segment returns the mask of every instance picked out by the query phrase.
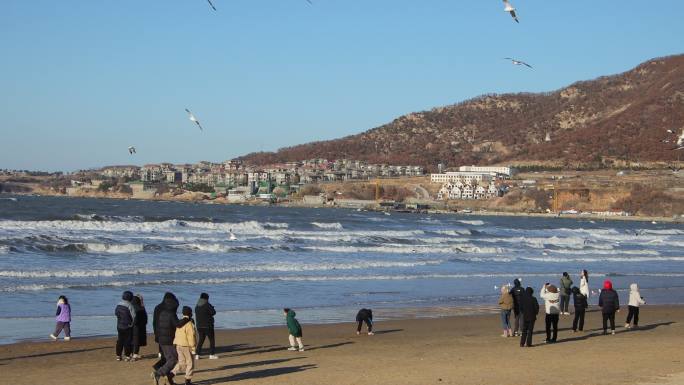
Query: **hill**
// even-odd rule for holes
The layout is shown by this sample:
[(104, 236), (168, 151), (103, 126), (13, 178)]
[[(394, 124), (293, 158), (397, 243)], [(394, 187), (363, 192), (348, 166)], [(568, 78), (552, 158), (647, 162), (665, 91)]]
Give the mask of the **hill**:
[(678, 135), (684, 131), (684, 54), (650, 60), (625, 73), (576, 83), (557, 91), (545, 93), (489, 94), (452, 105), (402, 116), (387, 124), (359, 134), (333, 140), (315, 142), (280, 149), (276, 152), (253, 153), (240, 158), (250, 164), (265, 164), (316, 158), (349, 158), (381, 163), (423, 165), (433, 171), (439, 162), (449, 165), (505, 163), (519, 165), (545, 164), (566, 167), (608, 165), (625, 161), (636, 162), (673, 161), (683, 151), (670, 151), (671, 145), (661, 143), (668, 129), (675, 130)]

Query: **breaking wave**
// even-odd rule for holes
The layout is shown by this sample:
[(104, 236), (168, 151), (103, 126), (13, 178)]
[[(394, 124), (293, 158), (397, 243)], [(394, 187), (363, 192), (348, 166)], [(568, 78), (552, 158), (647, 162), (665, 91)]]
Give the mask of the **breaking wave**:
[(342, 230), (343, 228), (342, 224), (337, 222), (331, 223), (312, 222), (311, 224), (316, 227), (318, 228), (327, 229), (331, 229)]

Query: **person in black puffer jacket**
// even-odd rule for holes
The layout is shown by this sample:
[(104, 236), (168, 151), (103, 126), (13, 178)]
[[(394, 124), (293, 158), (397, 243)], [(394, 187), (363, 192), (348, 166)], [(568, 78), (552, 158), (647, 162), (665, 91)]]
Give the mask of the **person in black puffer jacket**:
[(215, 343), (214, 320), (214, 316), (216, 315), (216, 311), (212, 304), (209, 301), (209, 295), (206, 293), (201, 293), (200, 297), (195, 307), (196, 325), (199, 338), (196, 349), (196, 359), (200, 358), (202, 346), (206, 338), (208, 337), (210, 345), (210, 359), (218, 359), (218, 357), (215, 353)]
[(117, 319), (117, 328), (116, 357), (117, 361), (124, 360), (128, 362), (131, 358), (133, 339), (133, 327), (135, 323), (136, 316), (136, 312), (131, 302), (133, 298), (133, 293), (129, 291), (125, 291), (122, 295), (122, 300), (116, 307), (114, 313)]
[(534, 325), (539, 311), (539, 304), (536, 298), (533, 294), (534, 292), (531, 287), (527, 287), (521, 299), (521, 315), (523, 319), (523, 327), (521, 335), (520, 346), (523, 347), (527, 344), (527, 347), (532, 347), (532, 338), (534, 329)]
[(603, 319), (603, 334), (607, 335), (607, 324), (610, 320), (611, 329), (611, 333), (615, 335), (615, 313), (620, 310), (618, 293), (613, 288), (612, 283), (609, 279), (604, 282), (604, 287), (599, 296), (599, 305), (601, 308)]
[(374, 334), (372, 330), (373, 326), (373, 317), (372, 310), (364, 308), (357, 313), (356, 320), (358, 324), (357, 327), (357, 335), (359, 334), (362, 328), (362, 324), (365, 322), (367, 326), (368, 335), (372, 335)]
[(512, 295), (514, 304), (513, 309), (514, 314), (513, 335), (517, 336), (522, 334), (522, 327), (523, 325), (521, 304), (522, 298), (525, 293), (525, 289), (521, 285), (521, 279), (514, 279), (514, 287), (508, 292)]
[(574, 307), (575, 313), (573, 323), (573, 332), (577, 332), (579, 330), (581, 333), (583, 330), (586, 310), (588, 306), (587, 297), (581, 293), (579, 288), (575, 286), (572, 289), (574, 303)]
[(175, 333), (179, 320), (177, 316), (177, 310), (180, 305), (174, 293), (166, 292), (163, 301), (155, 307), (153, 318), (153, 327), (155, 336), (155, 340), (159, 344), (162, 355), (161, 359), (153, 366), (154, 370), (153, 375), (157, 382), (162, 375), (167, 377), (169, 383), (173, 383), (172, 379), (173, 375), (171, 372), (178, 361), (177, 352), (173, 344)]

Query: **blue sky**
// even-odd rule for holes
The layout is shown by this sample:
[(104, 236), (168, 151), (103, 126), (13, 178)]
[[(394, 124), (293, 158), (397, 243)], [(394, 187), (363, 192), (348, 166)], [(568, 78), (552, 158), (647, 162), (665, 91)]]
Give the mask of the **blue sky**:
[[(67, 170), (130, 163), (220, 161), (251, 152), (358, 133), (387, 122), (403, 114), (458, 102), (487, 92), (551, 91), (579, 80), (621, 72), (653, 57), (682, 53), (683, 31), (681, 2), (512, 0), (522, 21), (517, 25), (504, 11), (500, 0), (315, 0), (312, 7), (304, 0), (213, 0), (219, 12), (212, 12), (205, 0), (130, 0), (104, 1), (4, 0), (0, 23), (0, 168)], [(206, 129), (200, 133), (184, 115), (186, 107), (194, 111)], [(532, 63), (534, 70), (513, 66), (501, 59), (509, 55)], [(127, 146), (136, 145), (139, 154), (129, 157)]]

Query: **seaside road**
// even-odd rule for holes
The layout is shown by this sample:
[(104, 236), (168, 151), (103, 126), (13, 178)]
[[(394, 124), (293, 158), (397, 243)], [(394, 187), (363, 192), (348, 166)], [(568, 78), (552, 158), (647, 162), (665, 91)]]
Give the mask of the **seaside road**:
[[(615, 336), (601, 336), (600, 313), (595, 310), (587, 314), (587, 332), (574, 335), (569, 328), (572, 316), (562, 316), (558, 344), (543, 345), (543, 313), (538, 320), (533, 348), (519, 348), (517, 339), (500, 337), (498, 314), (377, 322), (377, 334), (356, 336), (354, 324), (304, 325), (306, 352), (286, 352), (287, 332), (285, 326), (242, 330), (221, 331), (217, 333), (220, 360), (198, 360), (194, 382), (199, 385), (220, 384), (324, 384), (329, 385), (378, 384), (382, 385), (413, 384), (583, 384), (683, 384), (684, 367), (684, 306), (644, 306), (641, 313), (642, 328), (633, 332), (620, 328)], [(0, 383), (16, 385), (118, 385), (151, 384), (150, 367), (156, 359), (156, 346), (147, 346), (144, 351), (145, 359), (134, 363), (115, 362), (113, 338), (78, 338), (68, 342), (29, 342), (0, 346)], [(617, 318), (619, 326), (626, 314), (622, 311)], [(182, 384), (182, 375), (176, 381)], [(382, 311), (375, 316), (381, 319)]]

